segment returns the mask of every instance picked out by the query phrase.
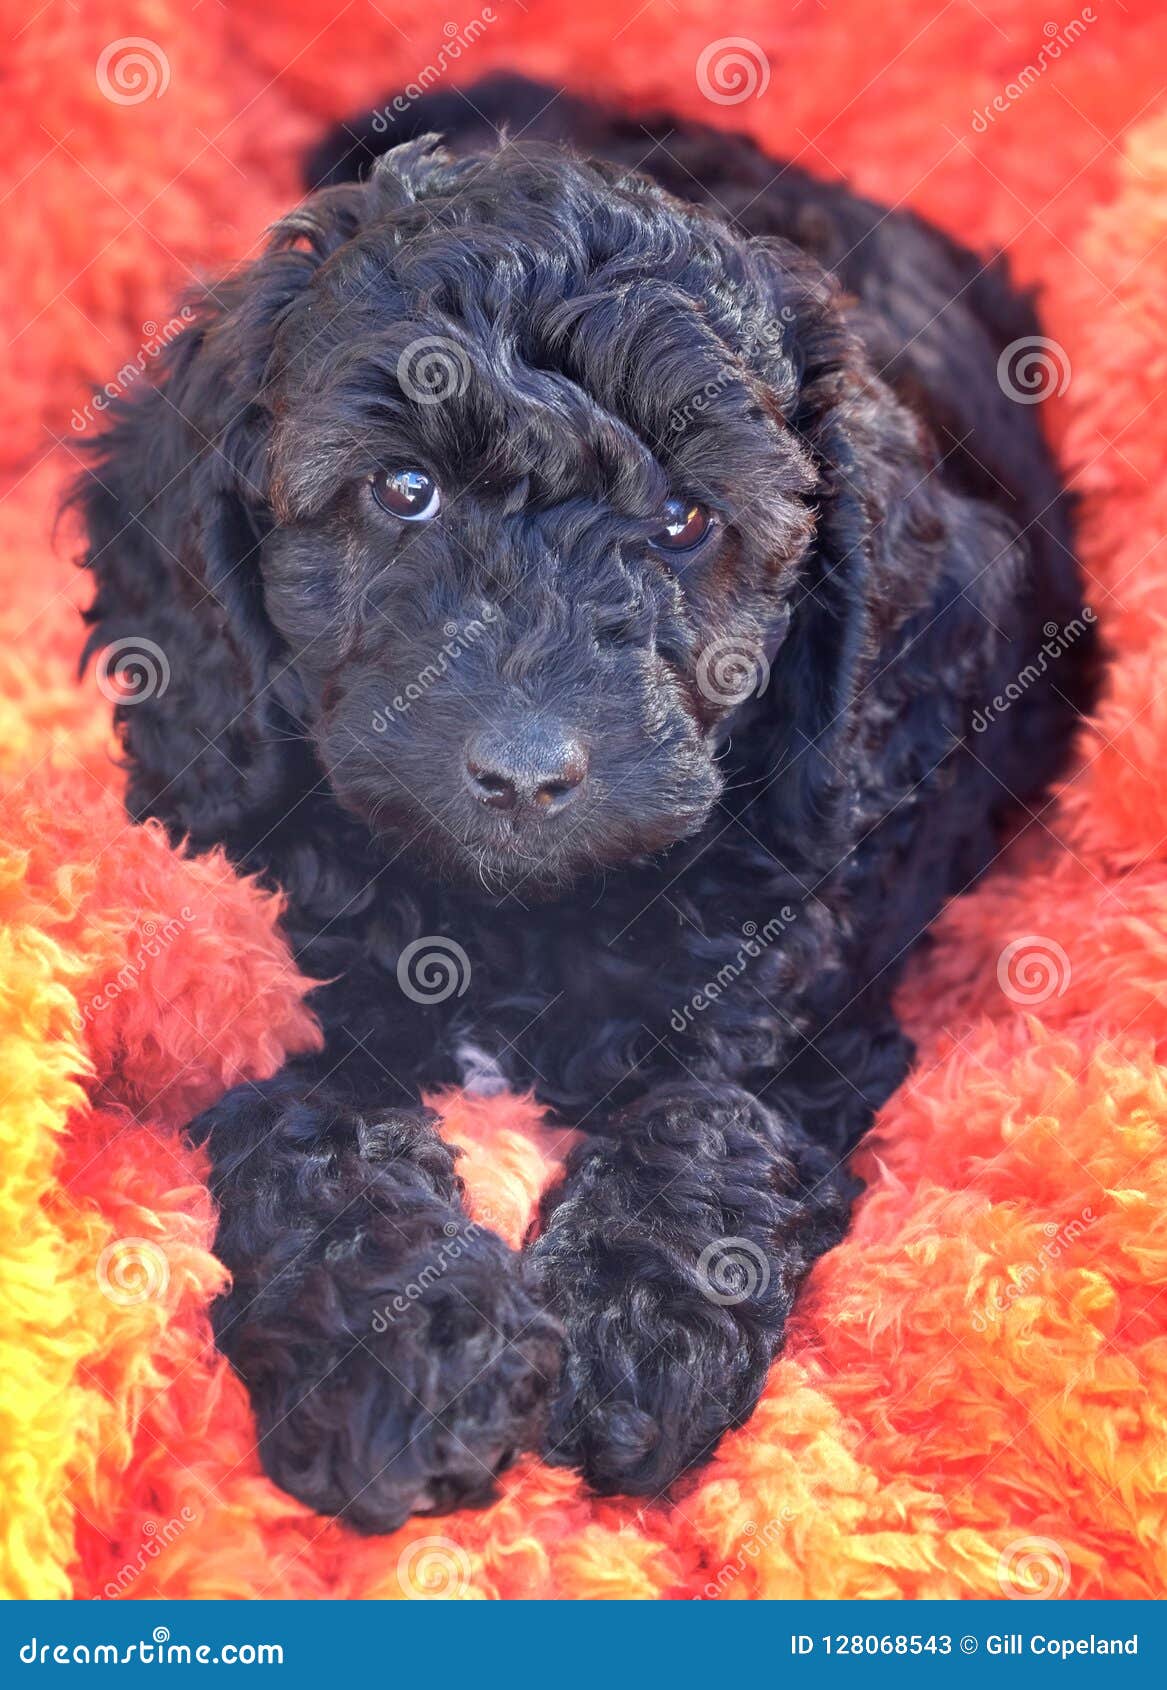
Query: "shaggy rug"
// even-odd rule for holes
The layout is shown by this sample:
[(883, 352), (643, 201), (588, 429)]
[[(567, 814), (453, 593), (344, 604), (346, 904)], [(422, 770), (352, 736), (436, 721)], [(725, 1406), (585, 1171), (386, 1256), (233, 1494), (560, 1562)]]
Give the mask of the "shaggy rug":
[[(8, 45), (0, 144), (8, 169), (0, 299), (8, 341), (0, 519), (0, 1260), (0, 1569), (8, 1594), (65, 1597), (862, 1597), (1153, 1596), (1167, 1589), (1167, 779), (1167, 483), (1161, 472), (1167, 368), (1167, 14), (1159, 0), (1100, 1), (1052, 21), (1048, 0), (836, 0), (828, 7), (736, 0), (731, 13), (711, 0), (503, 1), (450, 15), (389, 0), (237, 0), (229, 7), (151, 0), (85, 5), (2, 0)], [(461, 82), (502, 65), (751, 130), (773, 149), (892, 203), (909, 203), (986, 252), (999, 246), (1040, 297), (1048, 340), (1025, 375), (1077, 490), (1090, 597), (1114, 660), (1108, 690), (1063, 793), (1023, 827), (979, 891), (951, 906), (905, 980), (901, 1001), (920, 1059), (858, 1158), (869, 1185), (849, 1241), (819, 1264), (759, 1411), (670, 1507), (591, 1499), (571, 1474), (523, 1461), (490, 1511), (413, 1523), (371, 1542), (307, 1512), (262, 1477), (243, 1391), (208, 1343), (207, 1305), (222, 1283), (202, 1167), (180, 1137), (188, 1115), (242, 1076), (266, 1075), (315, 1036), (277, 927), (279, 903), (214, 856), (192, 861), (123, 819), (106, 702), (90, 677), (79, 686), (76, 539), (51, 516), (94, 420), (93, 386), (145, 379), (183, 286), (248, 253), (297, 191), (298, 159), (325, 122), (419, 79)], [(477, 1204), (517, 1238), (563, 1147), (529, 1100), (452, 1098), (446, 1111)]]

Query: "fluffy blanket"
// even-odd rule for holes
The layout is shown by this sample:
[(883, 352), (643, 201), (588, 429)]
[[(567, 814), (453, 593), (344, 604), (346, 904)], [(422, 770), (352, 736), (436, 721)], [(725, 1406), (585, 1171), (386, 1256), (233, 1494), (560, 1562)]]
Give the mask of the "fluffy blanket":
[[(7, 333), (0, 595), (0, 1259), (0, 1569), (9, 1594), (83, 1597), (420, 1597), (1152, 1596), (1167, 1587), (1167, 1155), (1167, 779), (1167, 573), (1163, 390), (1167, 374), (1167, 106), (1159, 95), (1167, 22), (1161, 0), (1100, 1), (1052, 21), (1048, 0), (907, 0), (776, 7), (771, 0), (597, 0), (578, 8), (541, 0), (441, 13), (391, 0), (237, 0), (229, 7), (146, 0), (82, 6), (5, 0), (6, 72), (0, 144), (9, 171), (0, 295)], [(76, 677), (82, 581), (68, 530), (50, 535), (56, 499), (94, 425), (93, 384), (145, 379), (182, 286), (249, 252), (296, 191), (298, 157), (327, 120), (416, 81), (463, 81), (501, 64), (751, 129), (771, 147), (893, 203), (907, 202), (986, 251), (1001, 246), (1042, 299), (1041, 411), (1080, 493), (1089, 592), (1113, 657), (1108, 691), (1063, 794), (1023, 829), (979, 891), (950, 907), (901, 992), (920, 1062), (859, 1156), (869, 1186), (849, 1241), (819, 1265), (759, 1412), (671, 1507), (593, 1500), (570, 1474), (524, 1461), (491, 1511), (412, 1524), (372, 1542), (306, 1512), (261, 1476), (244, 1393), (208, 1343), (207, 1305), (222, 1283), (202, 1167), (179, 1130), (192, 1111), (242, 1076), (267, 1074), (315, 1034), (278, 931), (278, 903), (215, 856), (193, 861), (123, 819), (106, 700)], [(563, 1147), (529, 1100), (453, 1098), (446, 1114), (476, 1200), (518, 1237)]]

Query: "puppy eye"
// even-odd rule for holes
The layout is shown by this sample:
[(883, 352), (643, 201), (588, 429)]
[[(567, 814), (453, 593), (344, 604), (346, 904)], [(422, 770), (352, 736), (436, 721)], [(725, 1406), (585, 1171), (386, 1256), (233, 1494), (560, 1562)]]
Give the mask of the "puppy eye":
[(389, 514), (403, 521), (418, 522), (431, 520), (440, 510), (441, 498), (438, 484), (425, 472), (414, 467), (375, 471), (369, 478), (373, 496), (378, 505)]
[(682, 498), (672, 497), (665, 501), (662, 511), (664, 526), (650, 537), (650, 545), (659, 551), (680, 552), (692, 550), (704, 539), (710, 527), (711, 518), (706, 506)]

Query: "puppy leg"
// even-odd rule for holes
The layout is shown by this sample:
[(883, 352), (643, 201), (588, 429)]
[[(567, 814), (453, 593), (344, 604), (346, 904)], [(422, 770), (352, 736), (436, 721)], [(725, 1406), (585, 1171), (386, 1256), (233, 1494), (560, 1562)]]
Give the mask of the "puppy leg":
[(818, 1256), (842, 1239), (857, 1184), (830, 1150), (797, 1126), (793, 1115), (726, 1082), (711, 1088), (695, 1082), (659, 1087), (613, 1120), (603, 1135), (578, 1147), (562, 1187), (549, 1195), (542, 1234), (531, 1248), (549, 1306), (565, 1327), (569, 1355), (547, 1433), (546, 1459), (579, 1467), (597, 1492), (658, 1495), (685, 1469), (709, 1455), (725, 1429), (742, 1423), (753, 1409), (782, 1336), (799, 1283)]
[(441, 1512), (491, 1500), (496, 1475), (519, 1450), (538, 1443), (545, 1401), (561, 1366), (556, 1324), (529, 1298), (521, 1261), (495, 1235), (471, 1222), (461, 1205), (453, 1152), (434, 1131), (435, 1116), (417, 1107), (358, 1112), (290, 1070), (264, 1085), (238, 1087), (194, 1124), (191, 1134), (209, 1148), (220, 1221), (215, 1249), (232, 1273), (233, 1286), (212, 1311), (217, 1342), (247, 1386), (255, 1409), (261, 1461), (274, 1482), (322, 1513), (338, 1514), (361, 1532), (391, 1531), (415, 1511)]

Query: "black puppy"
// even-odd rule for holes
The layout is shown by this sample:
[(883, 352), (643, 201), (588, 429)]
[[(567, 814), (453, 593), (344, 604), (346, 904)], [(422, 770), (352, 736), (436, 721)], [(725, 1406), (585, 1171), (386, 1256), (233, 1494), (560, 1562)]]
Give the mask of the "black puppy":
[[(167, 654), (170, 688), (119, 705), (132, 808), (200, 851), (216, 844), (287, 891), (289, 939), (315, 978), (324, 1051), (227, 1096), (191, 1128), (209, 1150), (231, 1292), (215, 1309), (216, 1338), (252, 1393), (265, 1468), (289, 1492), (370, 1532), (492, 1496), (494, 1475), (524, 1447), (579, 1467), (598, 1491), (657, 1495), (751, 1413), (807, 1268), (843, 1236), (856, 1187), (844, 1160), (911, 1059), (888, 1000), (901, 961), (944, 902), (990, 863), (1003, 810), (1047, 788), (1090, 688), (1091, 651), (1063, 495), (1034, 416), (998, 385), (998, 359), (1037, 325), (1004, 277), (920, 222), (773, 164), (749, 142), (689, 124), (629, 119), (507, 79), (418, 101), (388, 129), (336, 136), (316, 163), (329, 185), (278, 225), (261, 260), (206, 293), (154, 391), (118, 405), (82, 497), (97, 588), (89, 647), (145, 639)], [(467, 1076), (533, 1089), (584, 1137), (522, 1258), (465, 1216), (455, 1161), (419, 1091)], [(1080, 632), (1003, 713), (984, 707), (1034, 660), (1050, 623)]]

